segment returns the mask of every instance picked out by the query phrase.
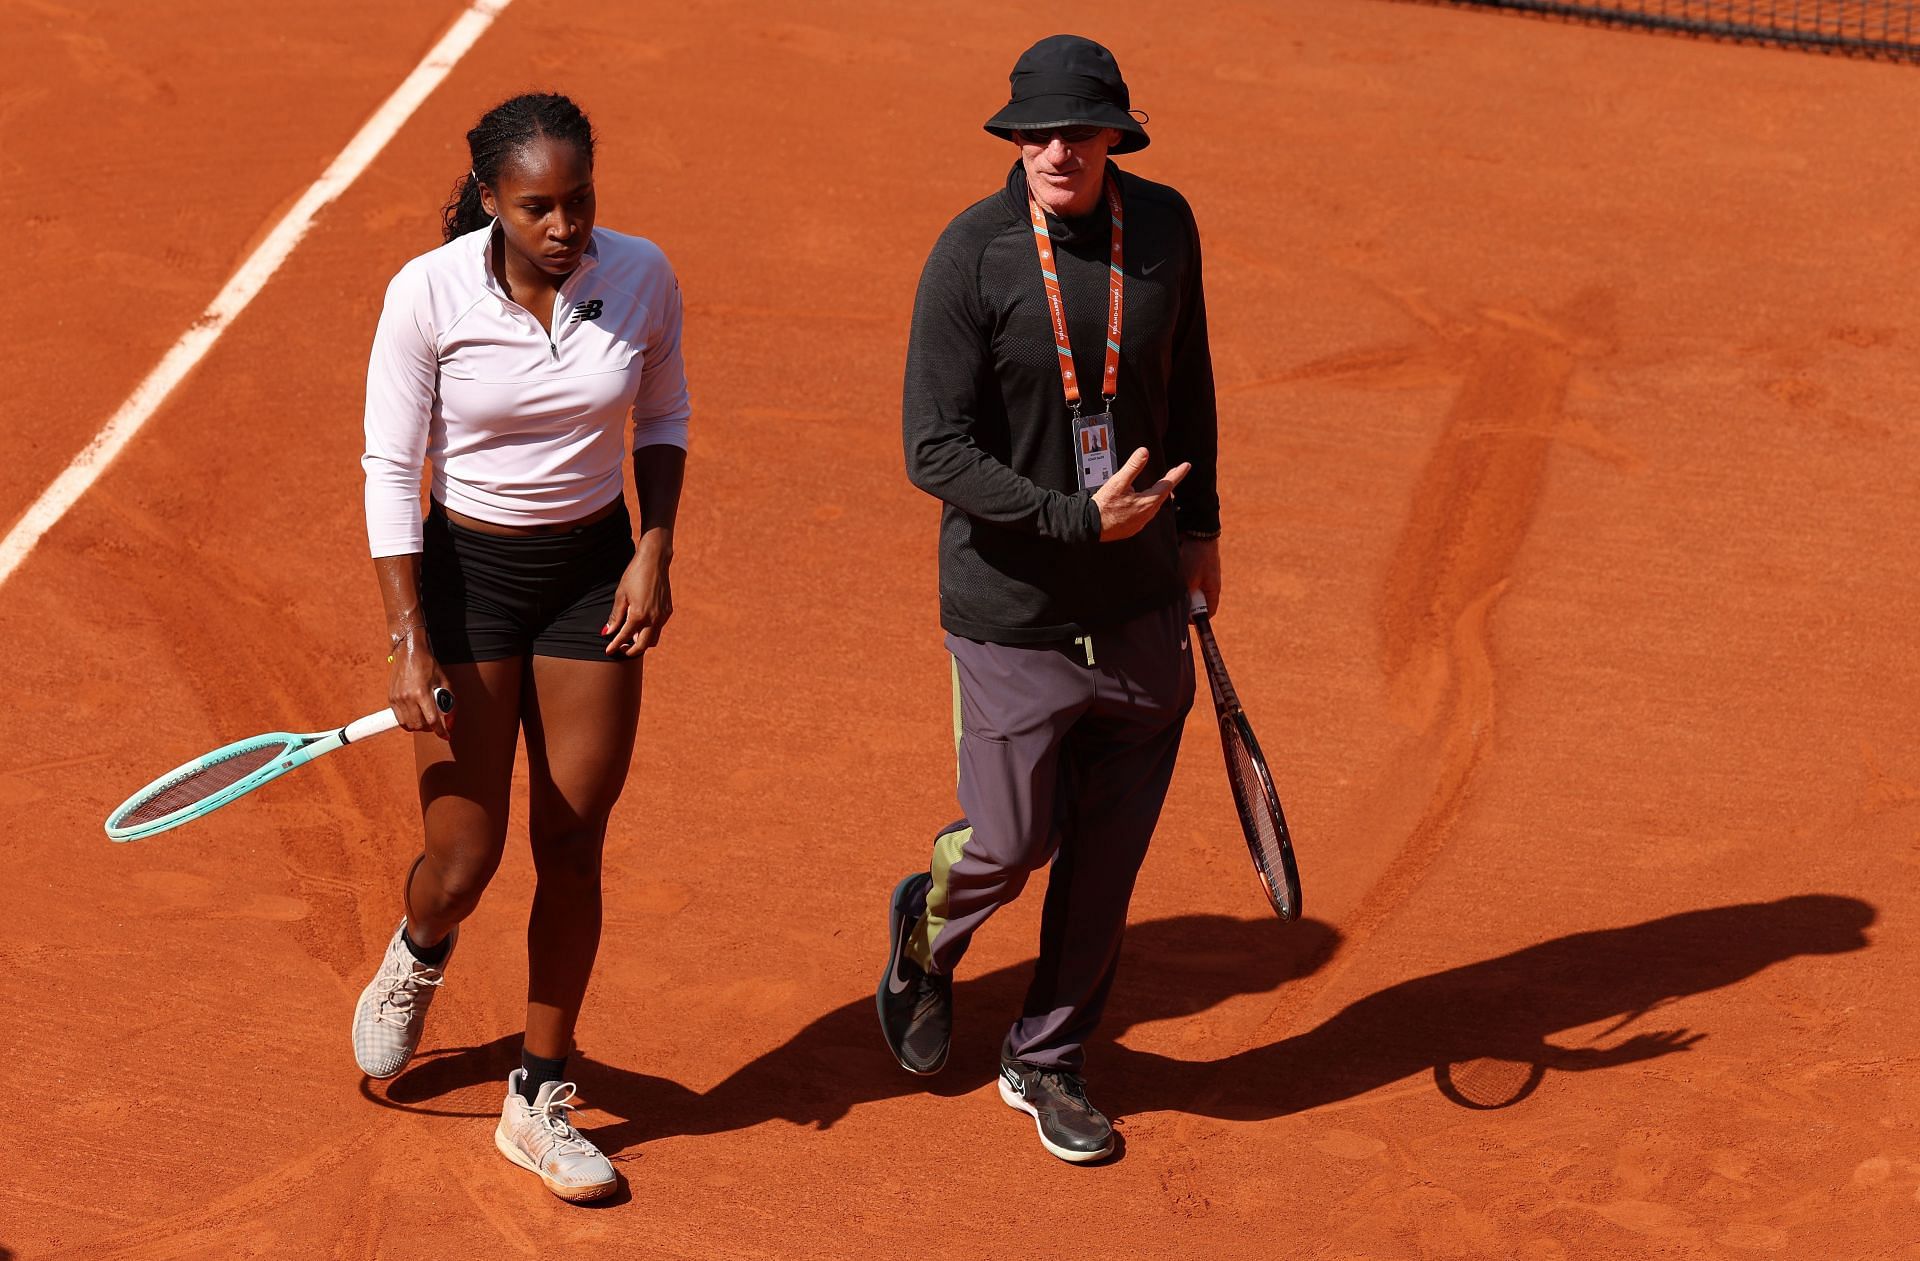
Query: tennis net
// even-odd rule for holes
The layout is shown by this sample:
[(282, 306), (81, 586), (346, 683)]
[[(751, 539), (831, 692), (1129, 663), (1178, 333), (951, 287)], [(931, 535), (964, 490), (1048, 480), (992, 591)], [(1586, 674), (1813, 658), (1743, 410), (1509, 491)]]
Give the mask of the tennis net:
[(1920, 5), (1910, 0), (1439, 0), (1453, 6), (1513, 11), (1587, 21), (1606, 25), (1642, 28), (1909, 61), (1920, 61)]

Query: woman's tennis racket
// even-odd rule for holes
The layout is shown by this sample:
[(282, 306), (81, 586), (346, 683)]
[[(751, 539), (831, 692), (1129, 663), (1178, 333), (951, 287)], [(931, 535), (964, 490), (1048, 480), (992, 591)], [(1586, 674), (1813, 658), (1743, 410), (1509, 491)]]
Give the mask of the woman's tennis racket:
[(1191, 593), (1191, 617), (1216, 709), (1232, 794), (1257, 875), (1275, 912), (1284, 920), (1298, 919), (1302, 903), (1300, 880), (1286, 822), (1267, 765), (1235, 693), (1210, 624), (1210, 612), (1201, 592)]
[[(400, 724), (392, 709), (382, 709), (332, 731), (305, 734), (269, 733), (232, 743), (183, 765), (142, 788), (110, 814), (104, 827), (110, 840), (122, 842), (143, 838), (195, 820), (287, 773), (341, 747), (393, 729)], [(443, 713), (453, 712), (454, 695), (444, 688), (435, 690), (434, 700)]]

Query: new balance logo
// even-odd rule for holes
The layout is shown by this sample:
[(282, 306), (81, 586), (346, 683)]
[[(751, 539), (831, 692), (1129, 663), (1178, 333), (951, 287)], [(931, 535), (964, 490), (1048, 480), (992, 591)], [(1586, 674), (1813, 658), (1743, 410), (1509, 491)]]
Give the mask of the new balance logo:
[(603, 301), (596, 299), (583, 302), (575, 307), (570, 318), (572, 322), (582, 322), (598, 320), (603, 313)]

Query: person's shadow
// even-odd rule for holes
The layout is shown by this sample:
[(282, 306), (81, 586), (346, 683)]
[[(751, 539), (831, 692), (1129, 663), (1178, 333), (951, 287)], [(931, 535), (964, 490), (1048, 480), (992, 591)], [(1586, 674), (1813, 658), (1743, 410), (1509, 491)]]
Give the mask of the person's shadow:
[[(622, 1119), (588, 1134), (609, 1155), (659, 1137), (727, 1132), (775, 1119), (827, 1129), (858, 1105), (911, 1093), (964, 1094), (989, 1083), (997, 1073), (999, 1038), (1018, 1013), (1033, 965), (1028, 962), (956, 981), (956, 1025), (952, 1059), (938, 1078), (917, 1078), (900, 1070), (883, 1043), (870, 990), (820, 1016), (779, 1046), (742, 1066), (703, 1095), (664, 1078), (625, 1069), (578, 1051), (570, 1062), (584, 1103)], [(1138, 1024), (1192, 1015), (1236, 995), (1269, 993), (1290, 980), (1309, 974), (1331, 957), (1340, 937), (1329, 925), (1309, 919), (1287, 924), (1272, 918), (1242, 920), (1216, 915), (1188, 915), (1130, 925), (1123, 949), (1119, 983), (1102, 1025), (1103, 1042)], [(479, 1046), (430, 1049), (378, 1093), (363, 1080), (362, 1095), (384, 1106), (434, 1114), (481, 1115), (437, 1106), (435, 1100), (464, 1089), (503, 1082), (518, 1063), (518, 1033)]]
[[(1263, 1119), (1338, 1101), (1429, 1071), (1445, 1095), (1468, 1106), (1500, 1106), (1526, 1096), (1547, 1069), (1583, 1072), (1684, 1051), (1704, 1035), (1680, 1030), (1639, 1032), (1609, 1046), (1557, 1046), (1553, 1036), (1611, 1020), (1598, 1037), (1611, 1036), (1672, 999), (1725, 987), (1794, 956), (1862, 950), (1876, 911), (1860, 899), (1829, 895), (1806, 895), (1680, 913), (1635, 925), (1565, 935), (1515, 952), (1401, 982), (1359, 1000), (1310, 1031), (1207, 1062), (1127, 1049), (1111, 1040), (1138, 1024), (1193, 1015), (1237, 995), (1270, 993), (1324, 965), (1340, 939), (1325, 923), (1196, 915), (1145, 922), (1129, 929), (1115, 996), (1089, 1058), (1104, 1102), (1116, 1113), (1169, 1110), (1234, 1119)], [(610, 1155), (660, 1136), (721, 1133), (776, 1119), (828, 1128), (859, 1104), (911, 1093), (965, 1094), (993, 1080), (1001, 1029), (1018, 1013), (1031, 962), (958, 982), (953, 1059), (938, 1078), (913, 1078), (899, 1069), (883, 1045), (868, 991), (815, 1019), (787, 1041), (746, 1064), (704, 1094), (579, 1053), (573, 1062), (584, 1101), (621, 1119), (589, 1135)], [(502, 1081), (518, 1063), (518, 1034), (478, 1046), (430, 1051), (378, 1095), (363, 1082), (365, 1097), (386, 1106), (434, 1112), (433, 1100), (463, 1088)], [(1448, 1071), (1479, 1060), (1524, 1066), (1499, 1098), (1470, 1098)]]
[[(1343, 1100), (1430, 1071), (1442, 1094), (1464, 1107), (1497, 1108), (1522, 1100), (1549, 1071), (1587, 1072), (1684, 1052), (1706, 1034), (1682, 1029), (1641, 1030), (1608, 1045), (1598, 1045), (1675, 999), (1732, 985), (1788, 958), (1862, 950), (1877, 912), (1864, 900), (1832, 895), (1804, 895), (1685, 912), (1626, 927), (1570, 934), (1501, 956), (1419, 977), (1369, 994), (1310, 1030), (1210, 1062), (1192, 1062), (1115, 1047), (1114, 1101), (1124, 1109), (1167, 1109), (1231, 1119), (1265, 1119)], [(1554, 1036), (1608, 1021), (1582, 1045), (1559, 1045)]]

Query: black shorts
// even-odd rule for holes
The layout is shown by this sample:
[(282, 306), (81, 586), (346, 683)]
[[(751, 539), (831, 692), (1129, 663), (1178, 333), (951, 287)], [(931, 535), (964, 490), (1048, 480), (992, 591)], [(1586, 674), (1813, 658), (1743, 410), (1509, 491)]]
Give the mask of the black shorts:
[(455, 525), (436, 501), (425, 520), (420, 592), (434, 657), (445, 663), (474, 663), (527, 655), (615, 662), (604, 653), (608, 639), (601, 633), (609, 618), (618, 582), (635, 554), (626, 505), (595, 522), (556, 534), (519, 537), (496, 536)]

